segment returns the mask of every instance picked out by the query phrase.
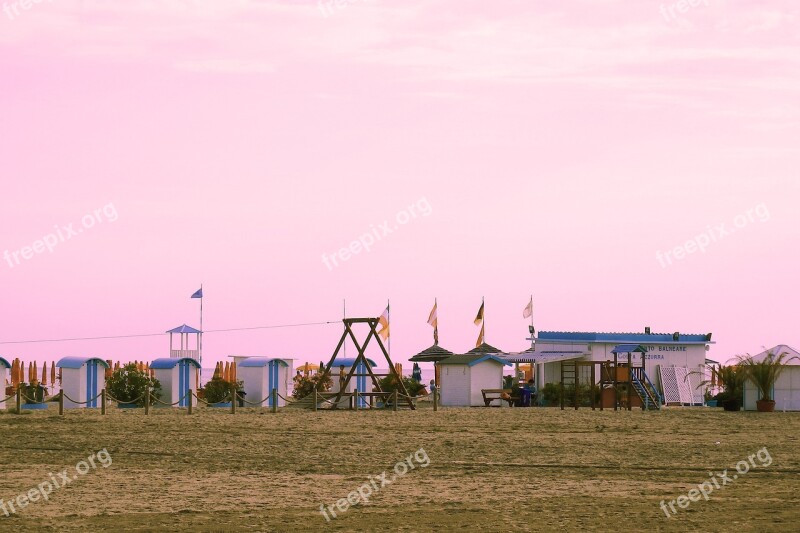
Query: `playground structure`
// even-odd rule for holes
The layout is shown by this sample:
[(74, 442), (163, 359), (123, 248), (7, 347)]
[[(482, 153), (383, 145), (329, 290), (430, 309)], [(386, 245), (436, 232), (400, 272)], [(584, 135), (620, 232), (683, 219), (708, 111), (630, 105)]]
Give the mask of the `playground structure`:
[[(344, 318), (343, 323), (345, 329), (328, 363), (320, 371), (322, 375), (322, 381), (330, 375), (339, 354), (348, 338), (353, 341), (358, 353), (352, 364), (349, 360), (350, 368), (343, 380), (339, 382), (338, 389), (334, 392), (314, 391), (311, 408), (337, 409), (342, 405), (342, 401), (356, 409), (360, 407), (373, 408), (376, 400), (381, 401), (384, 407), (390, 404), (396, 409), (402, 401), (409, 409), (414, 410), (415, 406), (405, 387), (401, 377), (391, 359), (377, 332), (379, 318)], [(389, 374), (377, 374), (372, 370), (373, 362), (366, 358), (366, 350), (373, 337), (376, 342), (388, 365)], [(354, 377), (365, 381), (368, 376), (371, 380), (373, 387), (371, 391), (360, 391), (358, 387), (354, 389), (348, 386)], [(392, 376), (396, 381), (396, 389), (394, 393), (384, 392), (381, 388), (379, 377)], [(354, 324), (367, 324), (370, 328), (364, 343), (360, 344), (353, 331)]]
[[(579, 398), (581, 385), (589, 387), (589, 401), (592, 411), (599, 407), (601, 411), (607, 408), (631, 410), (635, 407), (645, 410), (659, 410), (663, 403), (663, 398), (650, 380), (646, 372), (646, 347), (642, 345), (628, 344), (616, 346), (613, 351), (614, 359), (605, 361), (584, 361), (572, 360), (560, 362), (560, 392), (559, 397), (560, 409), (564, 411), (566, 397), (565, 390), (568, 386), (573, 394), (572, 402), (576, 411), (580, 404)], [(641, 365), (636, 367), (631, 359), (634, 353), (641, 353)], [(595, 395), (594, 384), (598, 386), (600, 394), (599, 402)], [(620, 361), (620, 355), (627, 355), (626, 360)]]

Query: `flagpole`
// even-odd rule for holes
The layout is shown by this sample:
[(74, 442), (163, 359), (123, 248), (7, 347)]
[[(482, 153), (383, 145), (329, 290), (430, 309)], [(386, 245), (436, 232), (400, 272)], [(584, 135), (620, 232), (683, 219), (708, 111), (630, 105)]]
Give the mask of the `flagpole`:
[[(390, 324), (391, 322), (390, 317), (391, 313), (390, 308), (390, 301), (387, 297), (387, 328), (389, 328), (390, 328)], [(388, 351), (389, 357), (391, 360), (391, 330), (389, 329), (388, 342)]]
[(202, 348), (203, 326), (203, 294), (202, 292), (203, 286), (201, 282), (200, 313), (200, 327), (199, 350), (199, 360), (201, 369), (202, 371)]
[[(346, 315), (346, 299), (343, 299), (343, 320), (347, 318)], [(347, 341), (345, 338), (345, 342), (343, 344), (343, 357), (346, 358), (346, 351)]]

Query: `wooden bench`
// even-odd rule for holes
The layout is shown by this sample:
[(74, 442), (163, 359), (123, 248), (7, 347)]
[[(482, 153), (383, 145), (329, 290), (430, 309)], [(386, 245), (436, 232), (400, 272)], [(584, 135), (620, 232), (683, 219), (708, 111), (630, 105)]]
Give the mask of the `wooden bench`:
[(507, 401), (509, 407), (513, 407), (520, 398), (516, 396), (511, 396), (512, 389), (483, 389), (481, 390), (484, 402), (486, 407), (489, 407), (492, 401), (497, 400)]

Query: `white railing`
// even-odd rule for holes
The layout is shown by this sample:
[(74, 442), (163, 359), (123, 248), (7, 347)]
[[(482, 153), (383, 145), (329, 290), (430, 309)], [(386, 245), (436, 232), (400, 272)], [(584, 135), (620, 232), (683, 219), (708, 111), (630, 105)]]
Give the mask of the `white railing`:
[(174, 349), (170, 351), (170, 358), (191, 358), (197, 360), (199, 359), (199, 350), (186, 350)]

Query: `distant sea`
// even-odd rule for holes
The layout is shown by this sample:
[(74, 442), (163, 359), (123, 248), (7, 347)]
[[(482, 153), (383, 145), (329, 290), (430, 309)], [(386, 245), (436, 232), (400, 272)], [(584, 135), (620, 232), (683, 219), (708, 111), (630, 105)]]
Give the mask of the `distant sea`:
[[(434, 377), (434, 372), (433, 368), (422, 368), (421, 372), (422, 374), (422, 383), (427, 385)], [(214, 368), (203, 368), (201, 375), (201, 386), (204, 386), (213, 376)], [(378, 373), (387, 373), (389, 368), (378, 368), (374, 371)], [(404, 373), (408, 375), (413, 364), (408, 364), (408, 370), (405, 368), (407, 364), (404, 364)]]

